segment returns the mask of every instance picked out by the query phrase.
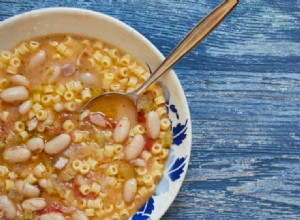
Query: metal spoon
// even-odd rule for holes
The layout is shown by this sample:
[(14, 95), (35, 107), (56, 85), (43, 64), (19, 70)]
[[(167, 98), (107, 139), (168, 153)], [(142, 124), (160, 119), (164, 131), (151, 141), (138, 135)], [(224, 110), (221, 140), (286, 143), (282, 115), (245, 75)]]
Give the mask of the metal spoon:
[(93, 112), (102, 112), (108, 117), (118, 120), (126, 116), (135, 125), (137, 118), (137, 102), (140, 95), (153, 83), (176, 63), (180, 60), (197, 45), (203, 40), (216, 28), (238, 3), (240, 0), (225, 0), (220, 4), (209, 14), (198, 23), (181, 41), (150, 77), (142, 86), (133, 92), (129, 93), (117, 92), (109, 92), (100, 94), (94, 97), (81, 108), (81, 111), (88, 109)]

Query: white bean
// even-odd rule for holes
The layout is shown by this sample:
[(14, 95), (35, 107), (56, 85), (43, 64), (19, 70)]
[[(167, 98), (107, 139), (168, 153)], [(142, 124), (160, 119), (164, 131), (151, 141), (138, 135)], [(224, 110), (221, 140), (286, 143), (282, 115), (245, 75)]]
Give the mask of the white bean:
[(128, 203), (132, 202), (135, 197), (137, 190), (137, 183), (136, 179), (128, 179), (125, 183), (124, 185), (123, 194), (124, 201)]
[(34, 137), (30, 139), (26, 142), (26, 144), (27, 146), (30, 151), (42, 152), (44, 148), (44, 140), (42, 138), (38, 137)]
[(10, 163), (19, 163), (27, 161), (30, 158), (31, 154), (30, 149), (29, 151), (26, 147), (20, 146), (15, 147), (6, 149), (3, 153), (3, 156), (4, 160)]
[(79, 76), (79, 80), (80, 80), (84, 83), (88, 85), (92, 85), (97, 83), (97, 79), (96, 79), (95, 75), (92, 74), (87, 72), (87, 73), (80, 74)]
[(48, 83), (50, 83), (55, 82), (57, 78), (58, 78), (61, 73), (61, 69), (60, 66), (55, 66), (52, 74), (48, 79), (48, 81), (47, 79)]
[(5, 220), (6, 219), (15, 219), (15, 218), (17, 214), (16, 208), (15, 207), (12, 201), (6, 196), (0, 196), (0, 211), (1, 209), (4, 213)]
[(160, 119), (158, 113), (154, 112), (156, 111), (150, 111), (146, 116), (146, 126), (148, 133), (148, 134), (152, 139), (156, 139), (159, 135), (160, 133)]
[(19, 75), (12, 75), (14, 76), (10, 76), (9, 79), (12, 83), (20, 86), (28, 87), (30, 86), (30, 82), (29, 81), (25, 76)]
[(84, 214), (85, 213), (81, 211), (77, 211), (73, 213), (72, 216), (72, 220), (88, 220), (88, 217)]
[(27, 89), (23, 86), (16, 86), (18, 87), (13, 87), (6, 89), (2, 92), (1, 97), (3, 101), (11, 103), (14, 102), (24, 101), (28, 99), (29, 95), (29, 93)]
[(28, 69), (32, 69), (37, 67), (41, 65), (45, 62), (46, 58), (46, 54), (45, 51), (42, 50), (38, 52), (31, 57), (29, 61), (28, 68)]
[(40, 193), (40, 189), (36, 186), (29, 183), (25, 182), (21, 180), (18, 180), (15, 184), (15, 186), (18, 192), (21, 193), (24, 197), (28, 197), (30, 198), (34, 197), (38, 197)]
[(58, 213), (49, 213), (41, 215), (39, 219), (42, 220), (65, 220), (65, 218), (62, 214)]
[(145, 141), (143, 136), (140, 134), (138, 134), (134, 136), (134, 137), (128, 145), (126, 146), (125, 151), (125, 160), (131, 160), (135, 159), (141, 154), (143, 150), (145, 145)]
[(49, 141), (45, 144), (45, 152), (48, 154), (53, 155), (51, 154), (56, 154), (62, 151), (67, 148), (71, 141), (71, 138), (69, 134), (61, 134), (57, 136)]
[(129, 122), (128, 118), (122, 118), (117, 124), (114, 130), (113, 134), (113, 138), (115, 142), (120, 143), (124, 142), (128, 136), (130, 129), (130, 120)]
[(33, 104), (31, 100), (26, 100), (28, 101), (23, 102), (19, 107), (18, 109), (19, 113), (23, 115), (27, 114), (32, 106), (32, 104)]
[(27, 122), (27, 130), (30, 131), (34, 130), (37, 126), (38, 124), (38, 120), (36, 118), (32, 118), (31, 120)]
[(22, 208), (26, 210), (35, 211), (41, 210), (42, 209), (46, 207), (46, 202), (44, 198), (32, 198), (30, 199), (24, 200), (22, 204)]

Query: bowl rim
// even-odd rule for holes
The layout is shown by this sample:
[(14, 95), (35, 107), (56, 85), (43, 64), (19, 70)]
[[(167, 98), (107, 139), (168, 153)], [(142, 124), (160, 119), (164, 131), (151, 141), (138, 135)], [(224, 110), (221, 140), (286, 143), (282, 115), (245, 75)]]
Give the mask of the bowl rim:
[[(96, 17), (100, 19), (104, 19), (117, 25), (131, 32), (135, 35), (147, 45), (155, 55), (157, 55), (161, 62), (165, 59), (164, 55), (154, 45), (151, 41), (142, 34), (132, 27), (124, 22), (125, 21), (120, 20), (112, 15), (109, 15), (102, 12), (95, 11), (91, 9), (78, 8), (74, 7), (48, 7), (44, 8), (36, 9), (25, 12), (20, 13), (7, 18), (0, 22), (0, 30), (7, 25), (13, 24), (26, 17), (31, 16), (37, 16), (43, 14), (51, 13), (58, 14), (64, 13), (85, 15), (92, 16)], [(186, 114), (186, 118), (189, 119), (187, 123), (188, 130), (187, 141), (188, 149), (186, 161), (186, 169), (183, 170), (182, 177), (178, 181), (179, 185), (178, 190), (171, 194), (171, 198), (170, 203), (166, 209), (159, 213), (159, 219), (167, 212), (175, 200), (183, 184), (188, 168), (190, 161), (191, 152), (192, 146), (192, 129), (191, 116), (186, 96), (178, 77), (173, 68), (169, 70), (176, 84), (178, 84), (180, 93), (184, 96), (184, 99), (180, 101), (183, 102), (184, 113)]]

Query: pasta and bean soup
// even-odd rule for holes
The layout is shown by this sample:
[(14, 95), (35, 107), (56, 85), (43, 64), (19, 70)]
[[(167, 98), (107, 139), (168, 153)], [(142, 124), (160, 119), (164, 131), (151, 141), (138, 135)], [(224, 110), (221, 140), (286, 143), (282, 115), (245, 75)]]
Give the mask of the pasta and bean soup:
[(162, 175), (173, 138), (165, 105), (165, 96), (160, 85), (154, 84), (142, 95), (139, 105), (137, 123), (132, 123), (126, 116), (117, 121), (110, 116), (99, 112), (86, 110), (82, 112), (77, 111), (96, 94), (109, 91), (132, 92), (149, 78), (150, 72), (129, 54), (113, 46), (95, 39), (72, 35), (50, 35), (24, 41), (11, 50), (0, 51), (0, 204), (0, 219), (26, 219), (55, 220), (72, 219), (76, 220), (97, 219), (114, 220), (125, 219), (133, 215), (155, 190), (156, 186)]

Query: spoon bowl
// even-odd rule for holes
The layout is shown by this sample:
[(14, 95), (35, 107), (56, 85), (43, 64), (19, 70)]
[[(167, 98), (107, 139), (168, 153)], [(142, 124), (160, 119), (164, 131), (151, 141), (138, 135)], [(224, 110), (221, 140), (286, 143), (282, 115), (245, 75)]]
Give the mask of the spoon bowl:
[(107, 117), (114, 119), (115, 121), (119, 121), (122, 117), (127, 117), (133, 126), (137, 123), (137, 112), (136, 108), (137, 102), (137, 98), (138, 98), (135, 93), (128, 93), (128, 94), (120, 92), (107, 92), (95, 97), (88, 102), (85, 106), (83, 106), (82, 110), (87, 109), (92, 112), (99, 112), (103, 114)]
[(87, 109), (93, 112), (100, 112), (107, 116), (117, 121), (126, 116), (131, 122), (132, 124), (136, 124), (137, 118), (137, 106), (138, 98), (146, 89), (180, 60), (211, 33), (225, 18), (233, 9), (238, 4), (239, 0), (225, 0), (220, 4), (204, 18), (191, 29), (162, 63), (153, 73), (147, 81), (139, 88), (133, 92), (127, 94), (120, 92), (109, 92), (100, 94), (91, 99), (81, 110)]

